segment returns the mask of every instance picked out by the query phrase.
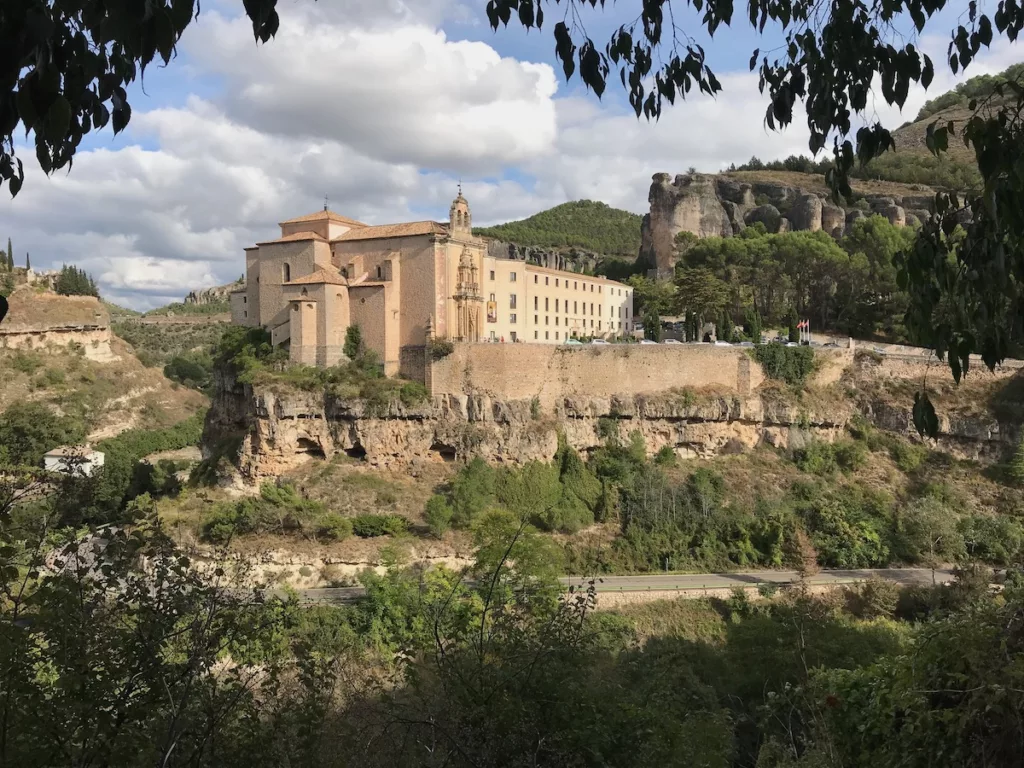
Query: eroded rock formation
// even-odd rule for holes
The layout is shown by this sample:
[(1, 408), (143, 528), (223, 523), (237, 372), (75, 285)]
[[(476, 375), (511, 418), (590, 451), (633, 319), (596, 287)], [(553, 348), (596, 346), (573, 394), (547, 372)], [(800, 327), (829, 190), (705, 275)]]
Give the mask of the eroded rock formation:
[(582, 273), (586, 271), (593, 272), (600, 260), (598, 254), (575, 247), (571, 247), (564, 250), (527, 246), (490, 239), (487, 244), (488, 255), (494, 258), (518, 260), (546, 268)]
[(191, 292), (184, 298), (183, 303), (200, 305), (217, 304), (228, 302), (230, 293), (245, 287), (245, 283), (244, 279), (240, 279), (232, 283)]
[(926, 194), (895, 198), (890, 196), (865, 196), (860, 209), (847, 210), (830, 202), (823, 194), (772, 182), (746, 182), (724, 175), (683, 174), (672, 177), (666, 173), (654, 174), (649, 196), (650, 212), (643, 220), (640, 257), (655, 265), (660, 275), (670, 275), (674, 269), (676, 236), (685, 230), (700, 238), (736, 235), (746, 227), (759, 222), (771, 233), (794, 231), (824, 231), (837, 238), (857, 219), (877, 212), (898, 227), (913, 224), (928, 216), (932, 198)]

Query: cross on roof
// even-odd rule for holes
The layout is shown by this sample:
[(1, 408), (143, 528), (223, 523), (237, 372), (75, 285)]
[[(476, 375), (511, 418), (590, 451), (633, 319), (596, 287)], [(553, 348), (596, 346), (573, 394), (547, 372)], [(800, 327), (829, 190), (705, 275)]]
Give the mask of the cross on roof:
[(324, 197), (324, 211), (328, 211), (328, 197), (326, 194)]

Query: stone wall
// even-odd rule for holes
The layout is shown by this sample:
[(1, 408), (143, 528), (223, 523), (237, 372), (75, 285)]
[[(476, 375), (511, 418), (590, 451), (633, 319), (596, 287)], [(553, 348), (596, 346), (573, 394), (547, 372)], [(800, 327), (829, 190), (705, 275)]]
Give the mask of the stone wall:
[(87, 359), (97, 362), (110, 362), (116, 358), (111, 349), (111, 334), (109, 328), (95, 327), (84, 327), (80, 328), (49, 328), (33, 330), (11, 330), (0, 327), (0, 349), (12, 349), (46, 351), (64, 351), (71, 345), (81, 346)]
[(486, 394), (491, 397), (513, 400), (537, 398), (543, 408), (554, 406), (566, 398), (581, 396), (605, 398), (625, 393), (633, 395), (650, 394), (683, 387), (696, 388), (711, 387), (747, 395), (759, 386), (764, 377), (760, 367), (749, 358), (744, 348), (703, 345), (597, 345), (485, 344), (456, 344), (453, 353), (432, 364), (430, 375), (430, 387), (432, 395)]

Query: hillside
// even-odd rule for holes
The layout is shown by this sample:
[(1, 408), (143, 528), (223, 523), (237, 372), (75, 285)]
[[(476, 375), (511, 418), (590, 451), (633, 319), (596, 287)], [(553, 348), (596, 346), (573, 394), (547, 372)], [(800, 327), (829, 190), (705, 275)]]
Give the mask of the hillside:
[(641, 216), (595, 201), (581, 200), (562, 204), (536, 214), (526, 219), (484, 228), (475, 228), (474, 233), (480, 236), (528, 246), (558, 248), (579, 247), (607, 256), (621, 256), (636, 257), (640, 244)]

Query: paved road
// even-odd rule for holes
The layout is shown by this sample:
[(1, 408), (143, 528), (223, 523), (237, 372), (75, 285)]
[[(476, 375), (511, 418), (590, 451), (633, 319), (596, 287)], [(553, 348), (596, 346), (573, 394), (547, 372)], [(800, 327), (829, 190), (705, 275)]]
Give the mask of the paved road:
[[(755, 571), (711, 574), (666, 574), (601, 577), (595, 585), (598, 592), (690, 591), (706, 589), (725, 589), (756, 586), (764, 583), (785, 584), (799, 581), (799, 574), (794, 571)], [(902, 584), (929, 584), (950, 582), (954, 577), (951, 569), (938, 569), (934, 573), (929, 569), (863, 569), (822, 571), (806, 580), (811, 586), (848, 584), (863, 581), (875, 576)], [(364, 595), (366, 591), (360, 587), (299, 590), (300, 597), (306, 601), (337, 603), (350, 602)], [(563, 577), (560, 581), (566, 586), (586, 587), (591, 577)]]

